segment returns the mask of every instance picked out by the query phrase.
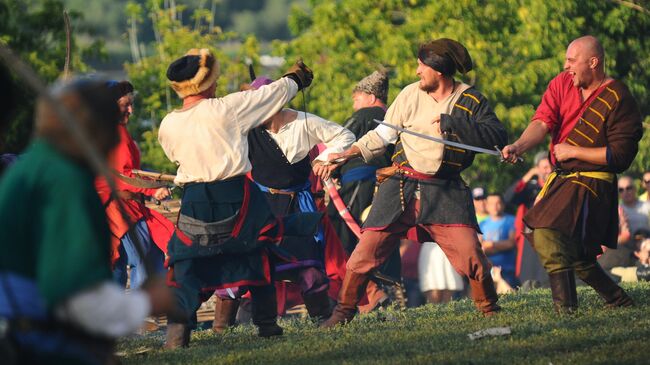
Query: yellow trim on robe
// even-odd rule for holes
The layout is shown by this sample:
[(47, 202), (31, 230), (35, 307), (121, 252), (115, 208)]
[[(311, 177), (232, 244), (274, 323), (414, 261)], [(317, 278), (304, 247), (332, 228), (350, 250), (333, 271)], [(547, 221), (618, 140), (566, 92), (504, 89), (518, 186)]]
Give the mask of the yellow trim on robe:
[(612, 108), (610, 104), (606, 101), (600, 97), (597, 96), (596, 98), (602, 102), (607, 106), (609, 110), (612, 110)]
[(471, 115), (472, 115), (472, 111), (469, 109), (461, 105), (457, 104), (455, 104), (455, 107), (457, 107), (467, 112)]
[(579, 144), (569, 138), (567, 138), (567, 141), (571, 144), (575, 146), (579, 146)]
[(589, 109), (600, 117), (603, 122), (605, 122), (605, 119), (603, 115), (591, 107), (589, 107)]
[(447, 149), (458, 152), (463, 153), (467, 152), (466, 151), (466, 150), (459, 148), (454, 147), (446, 145), (445, 144), (445, 149)]
[(617, 93), (617, 92), (612, 89), (608, 87), (605, 88), (612, 93), (612, 95), (613, 93), (615, 97), (617, 101), (617, 102), (621, 100), (620, 99)]
[(453, 166), (462, 167), (462, 164), (448, 161), (443, 160), (442, 163), (448, 164)]
[(478, 103), (480, 104), (480, 103), (479, 99), (472, 95), (467, 93), (464, 93), (461, 95), (469, 97), (473, 99)]
[(574, 129), (575, 131), (586, 139), (590, 141), (593, 145), (594, 141), (594, 140), (589, 137), (585, 134), (577, 129)]
[(581, 122), (582, 121), (593, 129), (594, 129), (596, 133), (599, 133), (599, 130), (591, 123), (585, 119), (584, 118), (580, 118)]

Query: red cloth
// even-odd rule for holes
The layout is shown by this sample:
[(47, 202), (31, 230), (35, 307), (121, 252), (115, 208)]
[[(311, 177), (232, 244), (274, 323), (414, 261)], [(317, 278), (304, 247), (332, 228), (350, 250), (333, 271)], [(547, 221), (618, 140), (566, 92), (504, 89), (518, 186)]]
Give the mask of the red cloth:
[(609, 82), (602, 85), (583, 102), (580, 90), (573, 85), (573, 79), (570, 73), (563, 72), (558, 75), (550, 82), (534, 115), (532, 120), (539, 120), (545, 123), (551, 133), (552, 137), (550, 148), (551, 163), (555, 164), (554, 145), (565, 141), (570, 132), (583, 114), (585, 110), (595, 98), (609, 83)]
[[(326, 242), (324, 251), (325, 271), (330, 280), (329, 284), (328, 295), (336, 301), (346, 272), (346, 265), (348, 256), (343, 248), (342, 244), (327, 215), (325, 213), (321, 223), (324, 229), (325, 242)], [(287, 309), (299, 304), (303, 303), (299, 285), (293, 285), (290, 283), (280, 283), (276, 282), (276, 286), (278, 301), (278, 314), (283, 315)], [(312, 173), (310, 173), (311, 191), (315, 193), (323, 190), (322, 182)], [(310, 158), (313, 160), (325, 148), (324, 144), (319, 144), (310, 151)], [(314, 198), (318, 212), (326, 212), (327, 208), (322, 198)]]
[[(125, 222), (119, 211), (116, 200), (110, 200), (110, 190), (108, 184), (104, 178), (98, 177), (95, 182), (95, 186), (100, 198), (106, 207), (106, 213), (111, 233), (112, 259), (114, 263), (119, 257), (118, 248), (120, 244), (120, 240), (127, 232), (132, 224), (140, 220), (145, 219), (153, 241), (163, 252), (167, 253), (167, 244), (174, 230), (173, 223), (160, 214), (145, 207), (141, 202), (133, 200), (122, 200), (125, 209), (130, 222)], [(135, 143), (128, 132), (125, 124), (118, 124), (118, 131), (120, 138), (120, 142), (111, 153), (109, 157), (110, 167), (125, 176), (134, 177), (132, 170), (140, 168), (140, 153)], [(139, 188), (128, 184), (118, 179), (114, 179), (118, 191), (127, 191), (151, 196), (155, 193), (156, 189)]]
[(419, 256), (421, 248), (421, 243), (414, 241), (410, 241), (407, 247), (402, 254), (401, 259), (401, 276), (404, 278), (413, 279), (417, 280), (419, 276), (418, 268)]

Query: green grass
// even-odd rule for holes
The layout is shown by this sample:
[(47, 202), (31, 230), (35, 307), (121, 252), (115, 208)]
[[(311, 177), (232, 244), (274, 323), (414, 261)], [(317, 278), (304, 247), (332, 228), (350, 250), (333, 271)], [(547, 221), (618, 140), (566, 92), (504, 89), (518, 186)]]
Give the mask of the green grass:
[[(259, 339), (252, 325), (239, 326), (222, 335), (215, 335), (210, 330), (194, 331), (189, 349), (166, 351), (160, 348), (164, 340), (163, 332), (141, 338), (132, 338), (121, 341), (117, 349), (127, 354), (123, 359), (124, 364), (382, 364), (485, 364), (492, 363), (515, 364), (650, 364), (650, 282), (623, 285), (636, 302), (636, 307), (620, 309), (604, 309), (600, 298), (589, 287), (578, 288), (580, 310), (574, 315), (556, 315), (551, 308), (550, 290), (541, 289), (499, 297), (503, 312), (495, 317), (484, 318), (474, 309), (471, 301), (467, 299), (440, 306), (429, 305), (404, 311), (390, 310), (358, 317), (348, 325), (328, 330), (319, 329), (310, 320), (294, 319), (280, 320), (286, 335), (272, 339)], [(512, 335), (469, 340), (468, 334), (482, 329), (503, 326), (511, 327)], [(135, 354), (142, 347), (154, 348), (145, 354)]]

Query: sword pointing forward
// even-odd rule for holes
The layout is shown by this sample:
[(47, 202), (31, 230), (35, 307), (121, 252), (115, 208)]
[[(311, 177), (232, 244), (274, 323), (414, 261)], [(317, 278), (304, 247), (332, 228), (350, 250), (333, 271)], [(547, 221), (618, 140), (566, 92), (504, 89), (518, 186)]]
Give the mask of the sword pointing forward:
[[(404, 133), (409, 134), (428, 140), (446, 145), (482, 153), (484, 153), (500, 157), (502, 162), (505, 161), (501, 152), (497, 145), (494, 150), (478, 147), (434, 137), (416, 132), (409, 130), (375, 119), (373, 121), (378, 124), (391, 128)], [(521, 161), (523, 161), (522, 157), (517, 158)]]

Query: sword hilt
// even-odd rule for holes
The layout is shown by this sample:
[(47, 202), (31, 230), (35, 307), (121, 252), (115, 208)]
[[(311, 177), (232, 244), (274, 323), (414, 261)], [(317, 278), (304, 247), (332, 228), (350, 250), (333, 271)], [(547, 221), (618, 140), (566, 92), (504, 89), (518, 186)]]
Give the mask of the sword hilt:
[[(494, 147), (497, 152), (501, 155), (500, 162), (506, 162), (506, 160), (503, 156), (503, 154), (499, 148), (499, 147), (495, 145)], [(517, 162), (523, 162), (524, 160), (521, 156), (517, 156)]]

